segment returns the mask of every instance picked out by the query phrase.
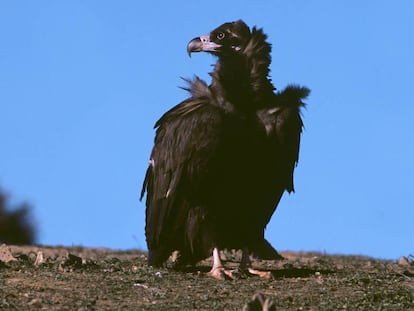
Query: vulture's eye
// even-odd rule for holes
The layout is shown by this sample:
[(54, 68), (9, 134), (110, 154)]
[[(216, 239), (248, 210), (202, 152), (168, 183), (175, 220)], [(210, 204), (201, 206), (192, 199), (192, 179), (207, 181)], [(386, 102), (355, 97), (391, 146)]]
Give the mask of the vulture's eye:
[(220, 31), (217, 35), (217, 39), (221, 40), (222, 39), (225, 37), (225, 33), (221, 32)]

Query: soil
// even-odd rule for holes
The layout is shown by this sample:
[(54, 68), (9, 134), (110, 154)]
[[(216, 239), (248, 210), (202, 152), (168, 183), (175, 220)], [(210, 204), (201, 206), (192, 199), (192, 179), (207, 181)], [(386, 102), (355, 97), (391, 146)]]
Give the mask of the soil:
[[(211, 266), (211, 258), (184, 272), (172, 270), (170, 261), (165, 268), (155, 269), (146, 265), (146, 252), (74, 247), (58, 247), (10, 246), (2, 245), (0, 249), (0, 310), (243, 310), (263, 310), (247, 306), (253, 295), (259, 293), (271, 300), (276, 310), (414, 310), (414, 266), (412, 258), (402, 257), (399, 262), (379, 260), (367, 257), (351, 256), (335, 256), (317, 253), (281, 252), (286, 260), (276, 261), (254, 261), (253, 266), (259, 269), (271, 271), (273, 276), (269, 279), (265, 279), (242, 274), (234, 280), (219, 281), (206, 275)], [(227, 267), (236, 267), (240, 258), (240, 252), (227, 252), (223, 254)]]

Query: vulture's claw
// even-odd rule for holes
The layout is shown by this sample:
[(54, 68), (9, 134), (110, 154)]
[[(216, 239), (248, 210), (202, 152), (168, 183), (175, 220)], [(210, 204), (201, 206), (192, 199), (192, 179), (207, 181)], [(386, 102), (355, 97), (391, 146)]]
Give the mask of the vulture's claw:
[(214, 268), (213, 266), (213, 268), (209, 273), (208, 271), (207, 275), (212, 277), (218, 280), (233, 280), (235, 277), (232, 270), (228, 270), (223, 267), (218, 267)]

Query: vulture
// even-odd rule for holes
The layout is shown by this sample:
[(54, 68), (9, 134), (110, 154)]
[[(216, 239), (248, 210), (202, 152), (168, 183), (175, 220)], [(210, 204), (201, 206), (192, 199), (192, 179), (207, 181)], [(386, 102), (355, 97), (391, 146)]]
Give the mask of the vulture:
[(206, 52), (216, 56), (217, 61), (211, 74), (211, 85), (197, 77), (186, 81), (187, 85), (184, 89), (189, 92), (189, 97), (165, 113), (155, 124), (156, 134), (141, 193), (141, 200), (146, 195), (146, 222), (145, 231), (148, 250), (148, 265), (161, 267), (173, 252), (178, 252), (177, 266), (193, 265), (212, 255), (213, 265), (209, 275), (218, 279), (233, 278), (233, 271), (225, 268), (220, 258), (220, 251), (226, 249), (242, 250), (240, 270), (266, 277), (268, 272), (251, 269), (250, 254), (263, 259), (276, 259), (281, 257), (264, 237), (264, 231), (285, 191), (294, 192), (293, 173), (298, 161), (299, 148), (302, 129), (301, 109), (310, 89), (292, 84), (277, 92), (269, 77), (271, 58), (271, 47), (263, 30), (255, 27), (250, 29), (242, 20), (225, 23), (208, 34), (192, 39), (187, 46), (187, 53)]

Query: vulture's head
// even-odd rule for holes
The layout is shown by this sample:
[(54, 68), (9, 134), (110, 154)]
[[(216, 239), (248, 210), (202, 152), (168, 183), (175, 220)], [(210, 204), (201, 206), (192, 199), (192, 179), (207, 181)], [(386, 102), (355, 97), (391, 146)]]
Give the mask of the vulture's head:
[(241, 20), (238, 21), (226, 23), (218, 27), (209, 34), (198, 37), (195, 38), (188, 43), (187, 51), (190, 56), (194, 52), (208, 52), (218, 56), (222, 54), (236, 53), (242, 50), (246, 45), (250, 38), (251, 33), (249, 27)]

